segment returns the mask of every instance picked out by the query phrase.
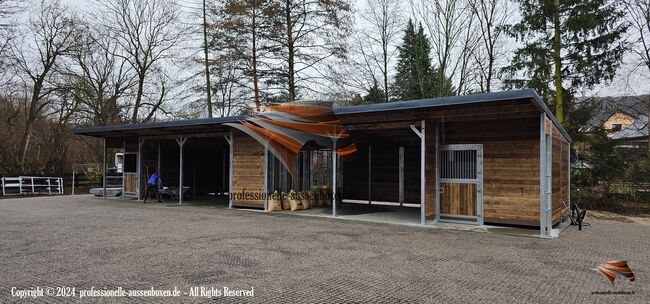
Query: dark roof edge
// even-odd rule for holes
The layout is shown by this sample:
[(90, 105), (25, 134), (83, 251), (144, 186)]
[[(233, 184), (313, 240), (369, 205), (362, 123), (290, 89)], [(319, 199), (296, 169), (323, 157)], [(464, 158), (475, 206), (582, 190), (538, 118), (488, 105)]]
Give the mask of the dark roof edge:
[[(451, 105), (456, 105), (522, 99), (532, 99), (546, 114), (553, 122), (563, 136), (571, 143), (571, 138), (535, 90), (531, 89), (523, 89), (517, 90), (454, 96), (425, 99), (405, 101), (390, 103), (383, 103), (335, 108), (334, 109), (335, 114), (348, 114), (365, 113), (433, 107)], [(73, 134), (93, 136), (101, 136), (96, 133), (119, 131), (125, 131), (145, 129), (175, 127), (202, 125), (220, 124), (239, 121), (245, 118), (247, 115), (187, 120), (178, 120), (136, 124), (118, 125), (75, 129)]]
[(455, 96), (442, 97), (405, 101), (393, 103), (381, 103), (346, 107), (334, 108), (335, 114), (350, 114), (378, 112), (397, 110), (413, 109), (442, 106), (467, 104), (522, 99), (532, 99), (550, 118), (563, 136), (572, 144), (572, 139), (545, 103), (534, 89), (523, 89), (516, 90)]
[(568, 133), (557, 119), (550, 109), (537, 93), (535, 90), (531, 89), (525, 89), (530, 91), (533, 95), (533, 100), (543, 109), (547, 116), (549, 116), (549, 117), (556, 127), (569, 143), (573, 143), (572, 139)]
[(128, 124), (83, 128), (78, 128), (73, 130), (74, 134), (91, 136), (95, 133), (118, 131), (124, 131), (145, 129), (158, 128), (174, 127), (189, 126), (202, 125), (221, 124), (229, 122), (233, 122), (241, 120), (244, 116), (230, 116), (226, 117), (209, 118), (186, 120), (179, 120), (155, 122), (148, 123)]

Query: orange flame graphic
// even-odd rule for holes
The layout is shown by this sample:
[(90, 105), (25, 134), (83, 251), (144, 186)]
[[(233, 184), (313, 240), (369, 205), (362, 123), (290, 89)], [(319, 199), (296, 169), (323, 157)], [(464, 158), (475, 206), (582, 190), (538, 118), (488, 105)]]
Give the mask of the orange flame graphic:
[(636, 278), (631, 269), (628, 265), (626, 261), (608, 261), (597, 266), (596, 268), (591, 269), (601, 274), (607, 278), (614, 287), (614, 281), (619, 277), (628, 279), (631, 282), (635, 281)]
[(274, 154), (293, 176), (294, 170), (294, 160), (297, 155), (308, 142), (313, 142), (322, 148), (334, 150), (344, 160), (351, 158), (357, 149), (350, 135), (335, 114), (331, 107), (305, 104), (292, 103), (269, 106), (265, 107), (263, 112), (249, 115), (237, 123), (231, 123), (225, 124), (236, 128), (252, 137)]

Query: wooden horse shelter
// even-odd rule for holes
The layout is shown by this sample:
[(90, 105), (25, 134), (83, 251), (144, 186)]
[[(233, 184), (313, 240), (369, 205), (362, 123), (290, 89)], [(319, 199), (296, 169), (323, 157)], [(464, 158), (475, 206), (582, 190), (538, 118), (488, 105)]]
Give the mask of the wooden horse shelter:
[[(570, 137), (534, 90), (520, 90), (343, 107), (335, 107), (332, 111), (349, 134), (357, 149), (353, 156), (343, 159), (329, 149), (310, 142), (304, 145), (295, 159), (292, 174), (268, 146), (233, 126), (247, 117), (242, 116), (95, 127), (74, 130), (76, 134), (96, 137), (104, 139), (104, 173), (112, 150), (124, 153), (122, 195), (142, 199), (148, 174), (154, 170), (160, 173), (165, 185), (176, 189), (179, 204), (191, 196), (211, 195), (228, 197), (228, 207), (267, 208), (268, 196), (255, 193), (303, 191), (321, 187), (331, 187), (344, 204), (372, 205), (386, 202), (398, 207), (419, 209), (419, 224), (426, 225), (444, 222), (483, 225), (512, 225), (538, 228), (541, 237), (554, 237), (559, 232), (552, 228), (568, 214), (564, 207), (570, 205)], [(337, 204), (332, 204), (331, 216), (337, 217)]]

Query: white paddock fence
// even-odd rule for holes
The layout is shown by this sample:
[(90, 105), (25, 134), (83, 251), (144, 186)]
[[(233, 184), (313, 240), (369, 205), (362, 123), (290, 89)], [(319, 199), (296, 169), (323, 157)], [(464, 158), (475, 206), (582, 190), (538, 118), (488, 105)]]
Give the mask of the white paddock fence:
[(4, 177), (1, 179), (2, 183), (2, 195), (12, 195), (35, 194), (63, 194), (63, 179), (60, 177), (47, 177), (25, 176), (20, 176), (16, 177)]

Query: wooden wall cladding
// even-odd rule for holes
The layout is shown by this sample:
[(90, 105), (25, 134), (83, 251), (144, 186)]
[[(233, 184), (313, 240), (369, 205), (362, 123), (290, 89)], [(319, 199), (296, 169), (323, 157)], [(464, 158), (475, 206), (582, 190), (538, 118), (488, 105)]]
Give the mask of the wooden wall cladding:
[(567, 211), (564, 207), (565, 203), (568, 207), (569, 187), (568, 172), (569, 168), (568, 149), (568, 143), (556, 128), (553, 129), (552, 154), (552, 219), (553, 223), (559, 222), (562, 218), (567, 216)]
[(233, 158), (233, 205), (247, 207), (263, 208), (265, 202), (261, 199), (257, 200), (249, 198), (248, 199), (238, 197), (237, 193), (264, 193), (264, 147), (251, 137), (243, 133), (234, 133)]
[(123, 174), (124, 178), (124, 192), (127, 193), (136, 193), (137, 191), (137, 173), (125, 173)]
[[(441, 141), (445, 144), (483, 144), (483, 152), (484, 222), (504, 223), (530, 225), (539, 225), (540, 183), (540, 171), (539, 116), (536, 118), (525, 118), (502, 120), (479, 121), (468, 123), (447, 123), (441, 126)], [(435, 187), (431, 183), (426, 187)]]
[(448, 214), (470, 216), (477, 216), (477, 184), (441, 183), (440, 187), (441, 191), (440, 198), (441, 196), (440, 208), (442, 214)]

